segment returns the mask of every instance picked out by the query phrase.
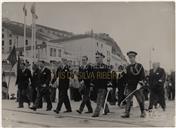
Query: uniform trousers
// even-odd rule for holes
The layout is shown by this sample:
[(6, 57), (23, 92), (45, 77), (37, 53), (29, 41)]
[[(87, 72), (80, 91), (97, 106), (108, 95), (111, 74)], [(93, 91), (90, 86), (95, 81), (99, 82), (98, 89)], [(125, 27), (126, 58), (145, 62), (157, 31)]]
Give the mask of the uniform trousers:
[[(97, 92), (97, 102), (96, 100), (97, 105), (95, 111), (94, 110), (94, 115), (99, 115), (102, 107), (103, 109), (104, 107), (105, 99), (107, 92), (107, 90), (105, 89), (98, 89)], [(105, 113), (108, 113), (109, 111), (108, 105), (106, 103), (105, 108)]]
[(165, 109), (166, 105), (165, 103), (164, 88), (162, 87), (155, 89), (150, 89), (150, 93), (149, 108), (147, 109), (152, 109), (153, 107), (153, 105), (156, 105), (154, 104), (159, 103), (162, 108)]
[(35, 103), (35, 107), (38, 108), (42, 107), (41, 106), (41, 102), (43, 97), (45, 97), (47, 104), (47, 109), (51, 109), (52, 107), (51, 99), (50, 98), (50, 94), (49, 87), (38, 87), (37, 96)]
[(92, 112), (93, 110), (91, 105), (90, 96), (90, 87), (85, 87), (85, 89), (83, 95), (83, 99), (80, 106), (79, 110), (82, 112), (86, 104), (86, 106), (89, 112)]
[[(131, 106), (131, 102), (133, 98), (133, 95), (135, 96), (140, 107), (141, 113), (145, 112), (144, 111), (144, 103), (145, 99), (143, 98), (145, 98), (142, 92), (142, 90), (140, 90), (136, 91), (136, 92), (127, 98), (126, 103), (126, 109), (125, 107), (126, 113), (130, 113)], [(131, 89), (127, 89), (127, 96), (134, 90)]]
[(63, 103), (64, 103), (65, 107), (66, 107), (67, 111), (71, 111), (71, 107), (70, 102), (68, 95), (68, 91), (67, 93), (68, 89), (64, 88), (65, 89), (59, 89), (59, 102), (58, 102), (56, 110), (59, 111), (60, 111)]
[(23, 103), (25, 102), (29, 104), (30, 102), (29, 93), (27, 88), (18, 88), (19, 98), (19, 107), (23, 107)]

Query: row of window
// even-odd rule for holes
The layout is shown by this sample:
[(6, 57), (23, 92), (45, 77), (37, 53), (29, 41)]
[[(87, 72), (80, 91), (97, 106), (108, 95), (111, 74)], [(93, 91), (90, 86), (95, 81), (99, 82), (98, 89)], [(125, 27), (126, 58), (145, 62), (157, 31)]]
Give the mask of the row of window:
[[(4, 38), (4, 34), (2, 34), (2, 40)], [(9, 34), (9, 37), (12, 37), (12, 34)]]
[[(12, 45), (12, 40), (10, 38), (9, 43), (9, 45)], [(5, 43), (3, 39), (2, 41), (2, 45), (3, 47)]]
[[(12, 48), (13, 47), (9, 47), (9, 52), (11, 52)], [(2, 48), (2, 53), (6, 52), (4, 50), (6, 49)]]
[(58, 56), (56, 57), (61, 57), (61, 49), (58, 49), (58, 54), (56, 56), (56, 48), (50, 48), (50, 56), (54, 57)]
[[(2, 46), (6, 45), (5, 44), (5, 41), (3, 39), (2, 41)], [(12, 40), (10, 38), (9, 43), (9, 45), (12, 45)], [(26, 40), (26, 45), (28, 45), (28, 40)], [(44, 42), (43, 43), (44, 45)]]

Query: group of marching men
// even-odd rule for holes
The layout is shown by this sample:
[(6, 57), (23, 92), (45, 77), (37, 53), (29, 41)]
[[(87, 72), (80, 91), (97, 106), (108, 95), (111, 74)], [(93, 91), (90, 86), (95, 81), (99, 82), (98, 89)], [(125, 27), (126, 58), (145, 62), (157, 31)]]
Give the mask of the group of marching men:
[[(81, 93), (82, 99), (80, 106), (76, 111), (80, 114), (82, 113), (85, 106), (87, 106), (88, 111), (84, 113), (93, 113), (92, 117), (98, 117), (102, 108), (103, 108), (103, 114), (105, 115), (109, 113), (110, 111), (108, 107), (107, 100), (111, 90), (111, 101), (116, 103), (116, 88), (118, 88), (118, 105), (121, 106), (121, 105), (125, 106), (125, 113), (120, 117), (125, 118), (130, 118), (130, 109), (132, 105), (133, 94), (136, 98), (140, 107), (141, 113), (140, 117), (146, 117), (145, 108), (144, 100), (145, 102), (144, 90), (149, 87), (150, 93), (149, 102), (149, 106), (147, 110), (152, 110), (153, 106), (158, 103), (162, 108), (164, 112), (166, 108), (164, 89), (165, 77), (166, 77), (164, 69), (160, 68), (159, 63), (154, 63), (147, 80), (146, 78), (143, 66), (135, 60), (137, 53), (134, 51), (130, 51), (126, 54), (128, 55), (130, 64), (127, 67), (119, 66), (118, 71), (119, 73), (113, 70), (111, 66), (108, 66), (103, 63), (103, 58), (105, 57), (102, 53), (98, 52), (96, 54), (96, 65), (91, 65), (88, 63), (89, 59), (86, 55), (82, 57), (82, 64), (79, 68), (79, 71), (77, 75), (80, 86), (79, 89), (79, 93)], [(47, 103), (47, 107), (46, 111), (52, 110), (52, 104), (50, 94), (50, 87), (58, 81), (58, 89), (59, 93), (57, 106), (54, 112), (58, 114), (61, 110), (63, 103), (66, 108), (65, 114), (73, 111), (70, 103), (70, 99), (68, 95), (68, 91), (70, 82), (70, 78), (74, 77), (71, 71), (66, 59), (63, 59), (63, 63), (59, 64), (56, 72), (52, 78), (50, 69), (46, 67), (44, 61), (40, 61), (32, 65), (33, 72), (31, 73), (30, 69), (26, 68), (26, 63), (24, 62), (20, 63), (20, 67), (18, 71), (17, 76), (16, 84), (18, 87), (18, 96), (19, 108), (23, 108), (23, 103), (26, 102), (29, 104), (29, 108), (35, 111), (41, 107), (43, 97)], [(30, 101), (27, 95), (27, 90), (29, 86), (32, 88), (33, 96), (32, 101), (34, 106), (30, 107)], [(94, 112), (91, 103), (91, 94), (92, 90), (94, 94), (96, 106)]]

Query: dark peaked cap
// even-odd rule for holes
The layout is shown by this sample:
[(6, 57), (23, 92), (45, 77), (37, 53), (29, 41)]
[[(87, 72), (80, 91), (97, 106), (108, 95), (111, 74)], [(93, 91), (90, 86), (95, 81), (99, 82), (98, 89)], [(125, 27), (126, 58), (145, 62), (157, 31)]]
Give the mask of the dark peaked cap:
[(133, 51), (129, 51), (128, 53), (127, 51), (127, 56), (134, 56), (134, 58), (137, 54), (137, 52)]
[(96, 54), (96, 56), (99, 55), (103, 57), (104, 58), (106, 57), (101, 53), (97, 51)]

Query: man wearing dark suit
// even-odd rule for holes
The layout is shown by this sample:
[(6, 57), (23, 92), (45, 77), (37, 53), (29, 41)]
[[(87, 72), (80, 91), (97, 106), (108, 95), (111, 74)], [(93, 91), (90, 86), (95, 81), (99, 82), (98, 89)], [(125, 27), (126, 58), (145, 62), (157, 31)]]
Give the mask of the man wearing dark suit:
[[(127, 55), (129, 58), (129, 60), (131, 64), (127, 66), (125, 76), (124, 76), (126, 80), (127, 84), (127, 95), (128, 95), (134, 91), (135, 90), (136, 90), (139, 83), (143, 83), (142, 82), (145, 78), (144, 68), (143, 68), (142, 64), (136, 62), (135, 58), (136, 58), (137, 53), (134, 51), (129, 51), (127, 54)], [(144, 96), (141, 90), (136, 91), (133, 95), (132, 95), (127, 98), (126, 105), (125, 114), (120, 117), (125, 118), (129, 118), (130, 116), (131, 102), (133, 98), (133, 96), (134, 94), (136, 98), (140, 107), (141, 112), (141, 116), (140, 117), (144, 118), (146, 114), (145, 115), (144, 106)]]
[[(38, 88), (40, 84), (40, 70), (38, 65), (37, 64), (33, 64), (32, 69), (33, 69), (33, 73), (31, 81), (31, 86), (32, 100), (34, 106), (37, 96), (37, 94)], [(42, 108), (42, 97), (40, 103), (39, 108)]]
[(72, 111), (69, 98), (68, 95), (69, 84), (70, 70), (68, 65), (67, 64), (67, 60), (65, 59), (63, 59), (63, 65), (64, 63), (63, 67), (59, 67), (57, 70), (56, 74), (53, 80), (52, 79), (52, 84), (56, 81), (59, 76), (59, 88), (58, 86), (59, 92), (59, 102), (58, 102), (56, 110), (53, 111), (56, 112), (58, 115), (60, 111), (63, 103), (65, 104), (66, 110), (65, 112), (72, 112)]
[(51, 71), (47, 68), (45, 67), (45, 63), (44, 61), (40, 61), (39, 63), (40, 67), (39, 79), (39, 83), (37, 97), (35, 103), (36, 104), (32, 107), (30, 108), (33, 109), (35, 111), (38, 107), (39, 109), (41, 99), (45, 96), (45, 98), (47, 103), (47, 107), (46, 111), (50, 111), (52, 109), (52, 105), (50, 97), (49, 85), (51, 80)]
[(165, 72), (163, 68), (160, 68), (160, 64), (158, 63), (153, 63), (153, 69), (150, 70), (149, 79), (150, 95), (149, 108), (148, 108), (149, 110), (152, 109), (154, 104), (159, 103), (161, 106), (164, 112), (166, 107), (164, 93), (164, 84), (166, 76)]
[(25, 63), (23, 61), (20, 65), (20, 68), (17, 75), (16, 85), (18, 85), (19, 99), (19, 108), (23, 108), (23, 103), (26, 102), (27, 102), (30, 107), (30, 100), (28, 94), (29, 85), (31, 81), (32, 76), (31, 75), (31, 71), (25, 67)]
[(82, 66), (79, 67), (79, 74), (78, 78), (81, 85), (81, 86), (85, 86), (81, 88), (83, 88), (83, 99), (81, 104), (79, 110), (76, 111), (81, 114), (86, 104), (88, 111), (84, 113), (92, 113), (93, 111), (91, 104), (90, 97), (90, 85), (91, 79), (90, 79), (88, 74), (91, 73), (91, 67), (88, 63), (87, 65), (88, 59), (88, 57), (87, 56), (83, 56), (82, 59)]

